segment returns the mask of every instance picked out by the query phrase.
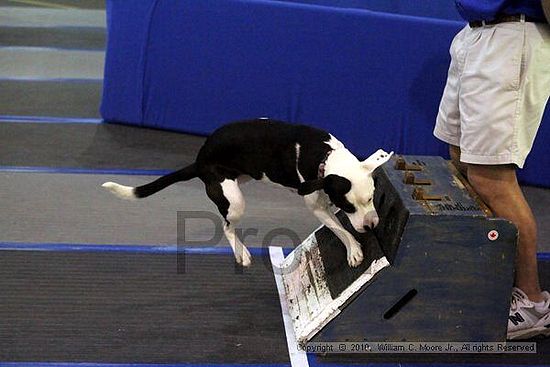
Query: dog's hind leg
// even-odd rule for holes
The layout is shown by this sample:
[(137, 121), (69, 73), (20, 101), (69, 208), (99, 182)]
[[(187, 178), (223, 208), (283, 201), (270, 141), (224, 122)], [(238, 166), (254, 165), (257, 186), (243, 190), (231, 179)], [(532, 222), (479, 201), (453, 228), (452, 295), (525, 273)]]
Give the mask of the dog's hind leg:
[(224, 233), (232, 248), (235, 256), (236, 262), (248, 267), (251, 263), (251, 254), (236, 234), (235, 227), (240, 221), (244, 213), (245, 207), (245, 201), (241, 191), (236, 180), (226, 179), (220, 183), (216, 182), (206, 184), (206, 191), (208, 196), (217, 206), (221, 214), (225, 218), (224, 229)]

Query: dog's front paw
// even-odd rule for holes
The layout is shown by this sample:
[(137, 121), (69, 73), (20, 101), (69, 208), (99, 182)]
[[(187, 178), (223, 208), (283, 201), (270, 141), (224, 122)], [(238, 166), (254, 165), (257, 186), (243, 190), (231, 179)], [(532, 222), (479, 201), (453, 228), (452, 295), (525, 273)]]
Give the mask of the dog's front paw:
[(362, 263), (363, 259), (363, 253), (361, 249), (358, 245), (354, 246), (351, 246), (347, 254), (347, 258), (349, 266), (352, 267), (356, 267), (360, 265)]
[(236, 262), (244, 267), (248, 267), (251, 265), (252, 261), (252, 257), (248, 249), (244, 246), (243, 245), (241, 253), (236, 253), (235, 256)]

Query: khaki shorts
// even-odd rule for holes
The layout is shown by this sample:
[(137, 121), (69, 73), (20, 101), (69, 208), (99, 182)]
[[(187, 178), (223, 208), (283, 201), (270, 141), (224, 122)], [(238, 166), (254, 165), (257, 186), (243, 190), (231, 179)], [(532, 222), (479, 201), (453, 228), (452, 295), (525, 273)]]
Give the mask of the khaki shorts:
[(550, 92), (550, 28), (548, 24), (524, 22), (509, 22), (470, 29), (468, 25), (455, 36), (450, 49), (451, 59), (447, 82), (441, 102), (434, 132), (435, 136), (443, 141), (461, 147), (461, 161), (466, 163), (492, 165), (513, 163), (522, 168), (534, 142)]

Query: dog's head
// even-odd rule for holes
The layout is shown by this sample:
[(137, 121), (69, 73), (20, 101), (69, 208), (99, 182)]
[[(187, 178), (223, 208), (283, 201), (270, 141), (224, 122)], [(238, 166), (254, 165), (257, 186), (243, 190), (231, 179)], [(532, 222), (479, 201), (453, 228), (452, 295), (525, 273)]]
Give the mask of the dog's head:
[(373, 201), (375, 187), (372, 174), (375, 169), (389, 160), (394, 152), (388, 153), (380, 149), (364, 161), (360, 161), (346, 149), (337, 149), (330, 154), (325, 165), (325, 176), (319, 179), (303, 182), (297, 192), (301, 195), (307, 195), (319, 190), (323, 190), (333, 204), (345, 212), (356, 231), (362, 233), (368, 228), (373, 228), (377, 226), (379, 219)]

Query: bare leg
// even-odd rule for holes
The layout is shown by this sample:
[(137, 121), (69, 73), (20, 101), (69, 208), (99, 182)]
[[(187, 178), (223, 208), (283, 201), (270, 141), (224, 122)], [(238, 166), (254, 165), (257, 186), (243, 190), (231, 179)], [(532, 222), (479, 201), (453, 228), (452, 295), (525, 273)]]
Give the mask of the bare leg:
[(460, 156), (461, 154), (459, 146), (449, 145), (449, 151), (451, 159), (451, 160), (453, 164), (463, 176), (467, 178), (467, 171), (468, 165), (460, 161)]
[(517, 181), (515, 165), (478, 165), (468, 164), (468, 180), (474, 189), (491, 209), (495, 215), (512, 221), (519, 228), (519, 240), (516, 264), (516, 272), (515, 285), (519, 288), (535, 303), (544, 300), (541, 291), (538, 274), (536, 249), (537, 239), (537, 225), (532, 212)]

